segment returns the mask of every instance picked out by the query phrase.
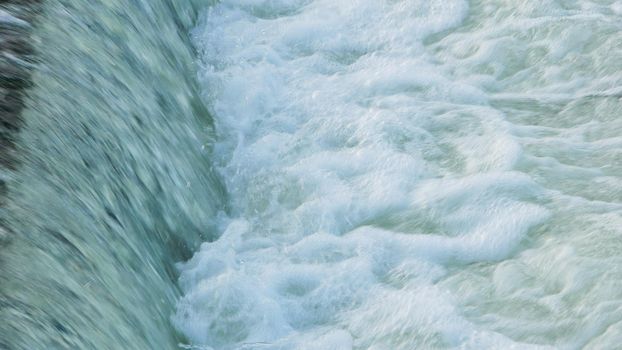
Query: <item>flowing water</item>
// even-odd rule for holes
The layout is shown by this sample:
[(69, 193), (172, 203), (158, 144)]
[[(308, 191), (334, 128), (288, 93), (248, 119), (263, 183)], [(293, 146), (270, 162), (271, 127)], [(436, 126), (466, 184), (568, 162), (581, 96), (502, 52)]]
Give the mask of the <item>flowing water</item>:
[(231, 215), (219, 219), (222, 235), (215, 242), (205, 243), (190, 261), (182, 265), (180, 284), (185, 294), (177, 306), (175, 325), (195, 343), (218, 349), (423, 349), (444, 348), (489, 349), (569, 348), (614, 349), (622, 344), (622, 76), (622, 1), (411, 0), (407, 1), (261, 0), (224, 0), (204, 10), (192, 34), (200, 59), (199, 81), (217, 128), (214, 161), (227, 186)]
[(222, 187), (211, 169), (207, 147), (213, 135), (210, 118), (199, 98), (191, 47), (188, 35), (198, 7), (188, 2), (173, 4), (164, 0), (134, 1), (43, 0), (39, 18), (32, 25), (32, 37), (38, 62), (23, 118), (24, 125), (16, 141), (17, 170), (2, 175), (7, 178), (9, 193), (6, 206), (1, 208), (2, 231), (8, 231), (8, 245), (0, 245), (0, 349), (175, 349), (181, 338), (169, 325), (177, 297), (175, 262), (189, 258), (200, 242), (213, 236), (211, 220), (222, 206)]
[(622, 0), (334, 0), (109, 1), (47, 0), (33, 35), (40, 66), (35, 72), (17, 148), (22, 158), (17, 169), (6, 174), (10, 194), (2, 214), (11, 242), (0, 251), (0, 348), (143, 349), (376, 349), (619, 349), (622, 339)]

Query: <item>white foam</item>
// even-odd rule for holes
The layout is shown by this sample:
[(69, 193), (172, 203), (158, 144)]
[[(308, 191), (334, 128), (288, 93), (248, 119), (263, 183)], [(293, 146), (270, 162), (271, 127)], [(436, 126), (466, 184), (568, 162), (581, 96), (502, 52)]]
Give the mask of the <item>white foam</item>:
[(215, 148), (218, 164), (231, 198), (231, 215), (219, 240), (204, 244), (190, 261), (181, 265), (183, 295), (173, 321), (193, 343), (224, 349), (266, 348), (273, 349), (404, 349), (434, 346), (461, 347), (466, 349), (528, 347), (496, 332), (481, 328), (460, 314), (448, 292), (435, 285), (452, 266), (506, 259), (517, 251), (530, 229), (548, 219), (548, 212), (539, 204), (546, 194), (530, 177), (513, 171), (523, 152), (503, 114), (489, 107), (487, 95), (477, 83), (453, 80), (451, 70), (437, 62), (424, 47), (426, 37), (460, 25), (469, 11), (465, 0), (371, 1), (221, 0), (206, 11), (192, 35), (201, 54), (201, 80), (221, 138)]

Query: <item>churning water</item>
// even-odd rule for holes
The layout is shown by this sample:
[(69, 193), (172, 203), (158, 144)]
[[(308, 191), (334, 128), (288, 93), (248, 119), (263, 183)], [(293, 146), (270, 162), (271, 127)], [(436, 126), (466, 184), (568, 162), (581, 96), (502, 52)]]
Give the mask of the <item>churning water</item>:
[(200, 57), (200, 84), (216, 125), (214, 160), (229, 193), (231, 213), (220, 220), (222, 236), (204, 245), (182, 268), (180, 283), (184, 293), (173, 322), (192, 342), (220, 349), (402, 349), (616, 348), (622, 344), (622, 82), (622, 1), (502, 1), (426, 0), (392, 1), (356, 0), (229, 0), (205, 9), (192, 35)]
[(233, 0), (188, 2), (183, 5), (165, 1), (58, 1), (49, 1), (38, 34), (42, 68), (35, 73), (33, 90), (20, 139), (24, 161), (12, 175), (12, 194), (4, 216), (16, 238), (2, 251), (4, 307), (1, 345), (26, 349), (41, 344), (54, 348), (133, 349), (375, 349), (619, 349), (622, 340), (622, 0)]

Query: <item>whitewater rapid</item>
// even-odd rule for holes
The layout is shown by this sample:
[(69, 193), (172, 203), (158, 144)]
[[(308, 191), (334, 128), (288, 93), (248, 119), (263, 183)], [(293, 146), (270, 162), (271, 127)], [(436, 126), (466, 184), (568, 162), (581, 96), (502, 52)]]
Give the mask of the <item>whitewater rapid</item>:
[(620, 116), (622, 85), (622, 1), (399, 0), (224, 0), (206, 8), (191, 36), (199, 53), (199, 79), (218, 134), (212, 159), (228, 191), (228, 210), (216, 218), (220, 238), (203, 244), (193, 258), (180, 265), (182, 293), (173, 322), (193, 345), (216, 349), (421, 349), (444, 348), (478, 349), (613, 348), (622, 340), (622, 273), (620, 266), (622, 223), (622, 124)]

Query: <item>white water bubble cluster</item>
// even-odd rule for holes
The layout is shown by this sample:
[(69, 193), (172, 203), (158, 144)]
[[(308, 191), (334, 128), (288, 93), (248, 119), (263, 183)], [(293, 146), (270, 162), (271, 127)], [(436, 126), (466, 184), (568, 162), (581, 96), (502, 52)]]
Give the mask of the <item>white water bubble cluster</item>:
[[(564, 150), (548, 157), (538, 143), (561, 142), (564, 133), (542, 125), (530, 126), (526, 121), (539, 111), (513, 111), (513, 104), (535, 96), (554, 101), (612, 89), (613, 74), (589, 82), (580, 76), (581, 70), (601, 57), (597, 54), (578, 63), (592, 40), (589, 24), (593, 20), (604, 20), (604, 26), (617, 26), (609, 19), (619, 13), (620, 4), (586, 6), (553, 1), (512, 3), (500, 1), (424, 0), (405, 1), (265, 0), (224, 0), (206, 9), (192, 35), (200, 56), (200, 79), (220, 137), (215, 147), (216, 165), (227, 185), (231, 212), (221, 219), (222, 236), (214, 242), (205, 243), (192, 259), (180, 266), (183, 293), (173, 323), (195, 344), (221, 349), (411, 349), (418, 348), (511, 349), (547, 348), (554, 345), (529, 336), (524, 323), (514, 323), (485, 308), (492, 289), (518, 297), (543, 296), (512, 281), (526, 273), (518, 259), (543, 259), (540, 253), (520, 253), (540, 237), (529, 233), (550, 226), (578, 193), (561, 193), (550, 173)], [(540, 115), (547, 123), (548, 110), (543, 106)], [(601, 174), (602, 181), (620, 181)], [(526, 45), (530, 35), (539, 40)], [(529, 65), (534, 58), (542, 65)], [(562, 109), (559, 126), (565, 122)]]

